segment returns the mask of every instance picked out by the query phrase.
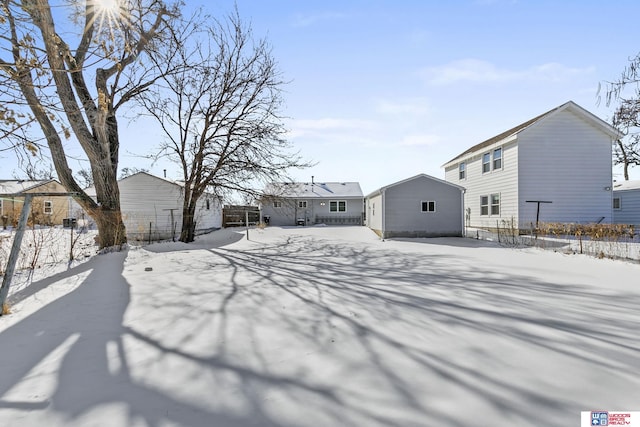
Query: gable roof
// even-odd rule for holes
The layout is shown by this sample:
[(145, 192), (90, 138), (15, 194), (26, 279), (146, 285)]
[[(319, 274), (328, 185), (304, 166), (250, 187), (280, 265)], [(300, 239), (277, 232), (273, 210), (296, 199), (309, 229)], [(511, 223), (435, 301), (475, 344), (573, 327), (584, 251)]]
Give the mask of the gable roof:
[(57, 182), (53, 178), (48, 180), (0, 180), (0, 194), (17, 194), (22, 193), (52, 182)]
[(614, 182), (613, 186), (613, 190), (615, 191), (636, 190), (640, 190), (640, 180), (631, 180), (633, 181), (628, 181)]
[(457, 188), (461, 191), (465, 191), (464, 187), (463, 187), (441, 179), (422, 173), (406, 179), (384, 186), (374, 191), (365, 197), (368, 198), (375, 196), (382, 193), (386, 189), (412, 181), (418, 178), (425, 178), (444, 184)]
[(568, 102), (531, 119), (493, 137), (473, 146), (444, 164), (443, 168), (465, 157), (470, 154), (483, 149), (501, 141), (515, 136), (526, 129), (539, 123), (551, 116), (555, 115), (562, 111), (569, 110), (589, 122), (594, 126), (610, 136), (611, 138), (616, 139), (621, 136), (620, 132), (611, 125), (588, 111), (572, 101)]
[(272, 183), (265, 188), (264, 193), (267, 196), (275, 196), (285, 198), (304, 198), (308, 199), (315, 198), (362, 198), (363, 194), (358, 182), (325, 182), (321, 183), (315, 182), (310, 183)]
[(162, 177), (157, 176), (145, 171), (140, 171), (135, 173), (134, 173), (118, 180), (118, 182), (121, 182), (133, 179), (138, 179), (142, 177), (147, 177), (155, 180), (182, 188), (184, 187), (184, 181), (172, 181)]

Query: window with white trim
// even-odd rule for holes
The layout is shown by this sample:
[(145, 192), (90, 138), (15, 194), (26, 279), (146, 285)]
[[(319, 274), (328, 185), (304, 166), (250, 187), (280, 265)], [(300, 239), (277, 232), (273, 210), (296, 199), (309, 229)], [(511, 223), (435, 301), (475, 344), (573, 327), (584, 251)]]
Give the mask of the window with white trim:
[(493, 168), (494, 170), (503, 168), (502, 167), (502, 148), (498, 148), (493, 151)]
[(276, 208), (281, 208), (282, 206), (282, 202), (280, 201), (274, 201), (273, 203), (273, 207)]
[(482, 173), (485, 173), (490, 172), (491, 168), (491, 154), (486, 152), (483, 156), (482, 163)]
[(613, 200), (613, 209), (617, 210), (621, 209), (621, 199), (618, 197), (614, 197)]
[(436, 202), (434, 201), (421, 201), (421, 211), (424, 212), (435, 212), (436, 208)]
[(463, 180), (466, 179), (466, 164), (463, 162), (459, 164), (459, 180)]
[(347, 208), (347, 204), (346, 201), (331, 201), (329, 202), (330, 208), (330, 212), (346, 212)]
[(485, 216), (489, 214), (489, 197), (487, 196), (480, 196), (480, 214), (481, 216)]
[(306, 200), (304, 201), (298, 201), (298, 208), (307, 208), (307, 202)]
[(500, 194), (492, 194), (491, 197), (491, 215), (500, 215)]
[(44, 206), (43, 213), (47, 215), (51, 215), (53, 212), (53, 205), (52, 201), (44, 201)]

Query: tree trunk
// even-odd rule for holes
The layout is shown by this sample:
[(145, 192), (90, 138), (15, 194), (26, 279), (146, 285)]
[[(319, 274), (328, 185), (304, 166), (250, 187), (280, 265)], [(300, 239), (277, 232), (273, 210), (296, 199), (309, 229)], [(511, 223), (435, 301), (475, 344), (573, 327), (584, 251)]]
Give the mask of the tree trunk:
[(117, 210), (101, 207), (96, 211), (94, 211), (92, 217), (96, 222), (98, 229), (98, 241), (100, 248), (111, 247), (119, 247), (125, 243), (126, 243), (126, 231), (119, 208)]
[(188, 243), (193, 242), (195, 238), (195, 230), (196, 226), (195, 219), (195, 210), (196, 204), (190, 199), (185, 198), (185, 201), (183, 207), (183, 215), (181, 233), (179, 240), (183, 242)]

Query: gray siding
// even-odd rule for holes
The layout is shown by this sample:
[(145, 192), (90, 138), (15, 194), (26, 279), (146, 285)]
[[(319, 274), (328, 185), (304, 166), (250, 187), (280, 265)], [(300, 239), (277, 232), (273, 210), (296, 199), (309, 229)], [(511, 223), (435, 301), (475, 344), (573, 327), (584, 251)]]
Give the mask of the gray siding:
[(631, 190), (622, 190), (613, 192), (613, 198), (620, 198), (620, 209), (614, 209), (613, 212), (614, 223), (619, 224), (628, 224), (638, 226), (640, 226), (640, 189), (635, 189)]
[[(335, 199), (301, 198), (270, 198), (262, 201), (262, 216), (270, 216), (269, 225), (280, 226), (290, 226), (297, 225), (298, 219), (303, 220), (306, 226), (321, 223), (336, 224), (345, 223), (355, 225), (360, 225), (364, 207), (362, 198), (336, 197)], [(330, 212), (330, 201), (346, 201), (346, 212)], [(299, 202), (306, 202), (306, 207), (299, 207)], [(278, 207), (273, 206), (275, 202), (279, 202), (282, 206)]]
[[(426, 175), (421, 175), (380, 189), (380, 194), (375, 194), (368, 198), (367, 205), (371, 212), (369, 227), (384, 237), (422, 237), (463, 236), (463, 212), (462, 189), (457, 186), (433, 178)], [(435, 212), (422, 212), (422, 202), (435, 201)], [(376, 208), (375, 216), (373, 212), (373, 206), (375, 202)]]

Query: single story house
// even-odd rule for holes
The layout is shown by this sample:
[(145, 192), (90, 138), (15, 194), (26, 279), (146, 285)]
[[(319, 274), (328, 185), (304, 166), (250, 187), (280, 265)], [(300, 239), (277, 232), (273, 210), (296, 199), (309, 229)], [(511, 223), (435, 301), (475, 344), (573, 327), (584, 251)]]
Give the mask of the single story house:
[[(176, 238), (180, 233), (182, 222), (182, 211), (184, 196), (184, 186), (179, 183), (155, 176), (145, 172), (140, 172), (118, 180), (121, 210), (129, 239), (141, 241), (152, 240), (160, 240)], [(199, 234), (222, 228), (222, 205), (219, 198), (211, 194), (205, 194), (198, 202), (196, 213), (196, 233)], [(89, 195), (95, 197), (95, 188), (90, 188), (86, 190)]]
[(463, 216), (464, 188), (458, 185), (424, 174), (420, 174), (415, 176), (383, 187), (366, 196), (365, 200), (367, 225), (382, 238), (401, 237), (427, 237), (462, 236), (464, 228)]
[(274, 183), (266, 187), (260, 201), (260, 206), (262, 213), (263, 219), (267, 224), (280, 226), (321, 224), (332, 225), (363, 225), (364, 205), (364, 198), (359, 182), (317, 182), (313, 181), (306, 183)]
[(16, 226), (24, 203), (24, 193), (63, 193), (59, 196), (34, 196), (32, 200), (29, 222), (33, 224), (46, 225), (62, 225), (64, 221), (70, 214), (71, 198), (65, 194), (67, 190), (57, 180), (51, 179), (47, 180), (0, 180), (0, 226)]
[(573, 102), (570, 101), (471, 147), (444, 164), (446, 181), (465, 187), (465, 216), (468, 226), (482, 228), (511, 227), (528, 230), (538, 222), (567, 223), (611, 223), (613, 219), (612, 198), (612, 147), (621, 134), (609, 124)]
[(640, 228), (640, 180), (631, 181), (614, 182), (613, 187), (613, 205), (612, 203), (614, 223), (619, 224), (629, 224)]

